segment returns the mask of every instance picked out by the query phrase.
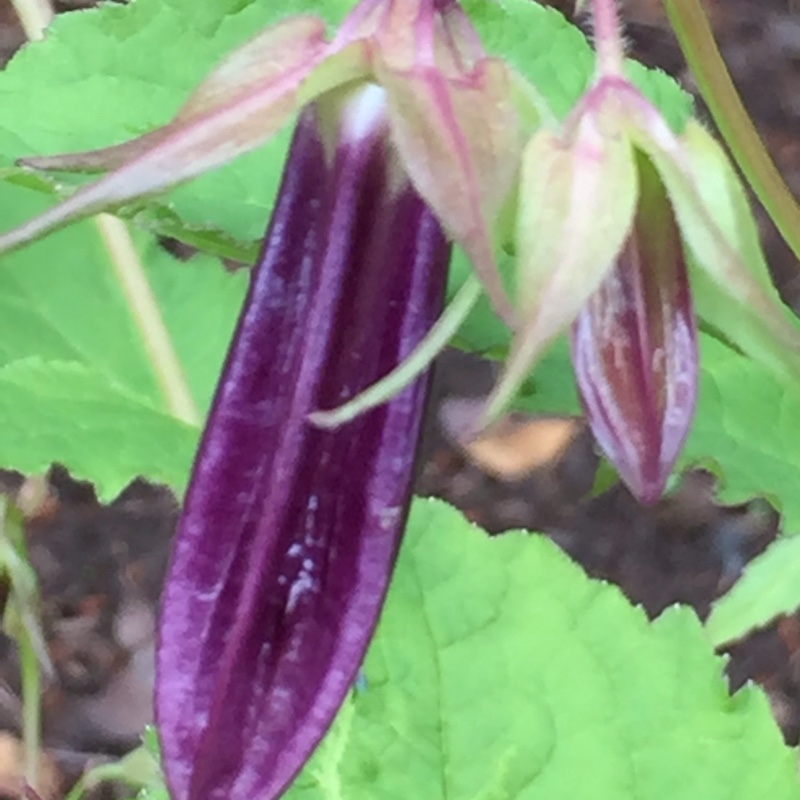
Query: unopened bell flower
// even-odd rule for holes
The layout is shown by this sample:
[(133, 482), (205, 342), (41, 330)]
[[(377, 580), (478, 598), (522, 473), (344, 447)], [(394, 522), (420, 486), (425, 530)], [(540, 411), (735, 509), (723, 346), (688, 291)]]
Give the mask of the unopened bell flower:
[(401, 171), (388, 139), (385, 92), (375, 85), (344, 92), (323, 118), (318, 105), (305, 110), (296, 130), (276, 207), (205, 431), (185, 501), (162, 605), (156, 696), (158, 722), (167, 777), (174, 800), (245, 800), (278, 797), (307, 760), (353, 685), (382, 606), (407, 515), (416, 450), (427, 398), (427, 375), (420, 378), (386, 404), (333, 431), (318, 430), (307, 418), (320, 405), (335, 404), (380, 377), (414, 349), (441, 311), (450, 251), (439, 223)]
[(696, 121), (689, 121), (682, 135), (676, 135), (655, 107), (624, 76), (613, 72), (600, 75), (560, 130), (541, 129), (524, 150), (518, 209), (516, 297), (520, 322), (506, 368), (488, 402), (485, 419), (491, 419), (507, 406), (534, 364), (555, 338), (571, 327), (573, 360), (582, 400), (595, 438), (632, 492), (645, 503), (660, 498), (688, 434), (693, 417), (698, 385), (698, 362), (695, 314), (725, 334), (732, 342), (780, 372), (800, 371), (800, 336), (771, 284), (742, 188), (719, 145)]

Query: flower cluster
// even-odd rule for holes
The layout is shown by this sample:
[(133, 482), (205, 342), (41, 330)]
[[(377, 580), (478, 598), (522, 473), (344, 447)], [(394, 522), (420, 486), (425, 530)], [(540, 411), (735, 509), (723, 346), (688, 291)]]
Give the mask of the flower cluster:
[[(542, 354), (559, 337), (571, 331), (573, 360), (586, 415), (597, 442), (631, 491), (644, 502), (655, 502), (664, 490), (691, 427), (698, 387), (697, 317), (720, 329), (734, 307), (740, 318), (729, 338), (779, 371), (800, 374), (800, 338), (769, 282), (743, 192), (717, 143), (696, 121), (677, 135), (623, 72), (620, 59), (601, 59), (596, 79), (564, 123), (552, 124), (536, 90), (512, 66), (488, 54), (457, 0), (361, 0), (331, 39), (317, 17), (289, 18), (234, 53), (209, 76), (168, 125), (130, 142), (100, 151), (28, 160), (33, 168), (109, 170), (49, 212), (0, 238), (0, 250), (15, 247), (73, 219), (167, 188), (259, 146), (299, 114), (278, 198), (195, 464), (164, 598), (158, 659), (157, 710), (168, 779), (175, 800), (275, 798), (285, 790), (326, 731), (357, 675), (383, 602), (405, 522), (427, 388), (425, 369), (483, 291), (513, 334), (510, 355), (477, 425), (487, 425), (506, 409)], [(450, 309), (441, 314), (451, 244), (462, 246), (476, 271)], [(517, 264), (513, 292), (503, 283), (496, 261), (500, 246), (513, 250)]]

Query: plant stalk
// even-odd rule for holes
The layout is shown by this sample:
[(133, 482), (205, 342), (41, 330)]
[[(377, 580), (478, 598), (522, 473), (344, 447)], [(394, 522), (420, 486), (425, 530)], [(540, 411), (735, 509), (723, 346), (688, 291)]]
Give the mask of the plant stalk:
[(800, 206), (780, 174), (764, 145), (735, 87), (718, 48), (707, 17), (699, 0), (665, 0), (665, 7), (685, 58), (694, 75), (701, 93), (720, 132), (739, 168), (796, 258), (800, 261)]
[[(18, 606), (17, 589), (15, 582), (20, 578), (15, 569), (8, 569), (8, 560), (4, 559), (4, 579), (10, 583), (7, 607), (2, 609), (5, 632), (17, 641), (22, 694), (22, 742), (24, 757), (24, 779), (27, 785), (34, 788), (38, 786), (38, 771), (41, 743), (41, 666), (33, 639), (25, 623), (24, 610)], [(12, 548), (19, 558), (29, 563), (20, 513), (12, 506), (8, 497), (0, 494), (0, 539), (4, 540), (4, 546)], [(7, 612), (15, 613), (17, 618), (13, 628), (6, 628), (8, 621)]]
[(622, 75), (624, 66), (624, 51), (621, 24), (616, 4), (617, 0), (592, 0), (592, 4), (594, 24), (594, 46), (597, 53), (599, 73), (604, 76)]
[(50, 0), (11, 0), (26, 37), (30, 41), (38, 41), (43, 38), (44, 32), (54, 16)]
[(41, 670), (38, 657), (30, 635), (25, 626), (21, 624), (17, 641), (21, 675), (22, 703), (22, 735), (24, 747), (25, 767), (25, 780), (31, 787), (37, 787), (39, 776), (38, 772), (41, 742)]
[(159, 306), (137, 252), (128, 228), (122, 220), (109, 214), (99, 214), (95, 220), (110, 256), (114, 270), (142, 339), (165, 401), (171, 414), (181, 421), (199, 427), (203, 420), (186, 381), (183, 369), (162, 316)]

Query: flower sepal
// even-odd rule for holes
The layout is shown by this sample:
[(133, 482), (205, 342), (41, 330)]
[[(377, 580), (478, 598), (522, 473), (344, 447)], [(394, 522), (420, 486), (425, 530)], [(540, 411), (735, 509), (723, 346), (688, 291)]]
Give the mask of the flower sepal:
[(291, 18), (264, 32), (229, 56), (202, 84), (170, 123), (129, 142), (92, 152), (26, 159), (23, 163), (38, 169), (113, 170), (97, 182), (84, 186), (45, 214), (0, 237), (0, 252), (20, 246), (68, 222), (160, 192), (257, 148), (293, 119), (303, 106), (352, 85), (379, 84), (387, 93), (391, 136), (406, 175), (440, 220), (448, 235), (468, 253), (497, 313), (510, 321), (514, 313), (497, 268), (497, 225), (515, 190), (520, 150), (543, 105), (535, 103), (531, 89), (507, 64), (486, 54), (469, 19), (455, 0), (361, 0), (346, 18), (335, 36), (329, 40), (323, 21), (312, 16)]
[(732, 344), (767, 367), (782, 380), (796, 384), (800, 378), (800, 323), (780, 298), (771, 278), (761, 245), (759, 232), (743, 187), (721, 146), (703, 126), (691, 119), (677, 143), (671, 136), (641, 138), (641, 145), (656, 166), (667, 190), (687, 249), (693, 294), (699, 317)]
[(93, 171), (114, 170), (98, 181), (81, 188), (64, 201), (33, 220), (0, 237), (0, 252), (11, 250), (48, 233), (64, 224), (169, 188), (219, 166), (264, 144), (292, 119), (303, 105), (332, 88), (364, 77), (368, 70), (367, 54), (362, 42), (354, 41), (333, 53), (325, 37), (325, 23), (313, 16), (292, 18), (266, 31), (229, 56), (201, 84), (170, 123), (126, 143), (89, 152), (23, 159), (22, 164), (38, 169)]

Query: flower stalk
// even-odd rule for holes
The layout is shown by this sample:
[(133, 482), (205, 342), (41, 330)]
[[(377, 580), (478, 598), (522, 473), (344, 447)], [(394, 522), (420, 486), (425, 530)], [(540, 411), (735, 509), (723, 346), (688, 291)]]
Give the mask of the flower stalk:
[(737, 164), (784, 240), (800, 262), (800, 206), (773, 161), (744, 106), (717, 46), (707, 16), (698, 0), (665, 0), (665, 9), (684, 55), (717, 127)]
[(624, 63), (624, 51), (621, 25), (617, 7), (617, 0), (592, 0), (595, 45), (599, 72), (606, 76), (623, 75)]

